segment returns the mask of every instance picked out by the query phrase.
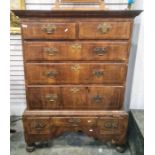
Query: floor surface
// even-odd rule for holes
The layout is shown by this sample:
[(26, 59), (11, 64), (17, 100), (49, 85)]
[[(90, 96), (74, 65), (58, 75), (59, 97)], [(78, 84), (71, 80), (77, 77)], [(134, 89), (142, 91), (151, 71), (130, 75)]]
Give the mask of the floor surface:
[(135, 109), (137, 110), (132, 109), (131, 112), (135, 121), (136, 121), (136, 123), (143, 137), (144, 137), (144, 110), (139, 110)]
[(30, 153), (26, 152), (25, 147), (24, 137), (23, 134), (22, 121), (17, 119), (18, 121), (11, 123), (11, 129), (15, 129), (16, 131), (15, 133), (11, 134), (11, 140), (10, 147), (11, 155), (131, 155), (131, 154), (128, 148), (125, 152), (126, 153), (118, 153), (113, 147), (105, 145), (99, 141), (97, 141), (92, 138), (82, 134), (83, 133), (66, 133), (56, 139), (52, 140), (49, 142), (49, 146), (47, 146), (43, 148), (38, 147), (34, 152)]

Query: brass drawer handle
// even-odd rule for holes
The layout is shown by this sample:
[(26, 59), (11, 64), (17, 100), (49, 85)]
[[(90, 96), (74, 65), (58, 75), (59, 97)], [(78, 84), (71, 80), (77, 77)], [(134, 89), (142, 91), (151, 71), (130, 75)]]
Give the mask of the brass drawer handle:
[(97, 26), (97, 30), (103, 34), (106, 34), (111, 28), (112, 27), (111, 24), (107, 23), (102, 23)]
[(79, 71), (81, 67), (80, 66), (79, 64), (74, 64), (76, 65), (71, 66), (71, 70), (75, 71)]
[(97, 76), (95, 77), (100, 77), (104, 75), (104, 71), (97, 70), (93, 70), (93, 75)]
[(110, 129), (117, 128), (117, 124), (112, 122), (106, 122), (104, 125), (105, 128)]
[(56, 26), (51, 24), (46, 24), (48, 25), (44, 25), (41, 29), (43, 31), (48, 34), (53, 34), (56, 30)]
[(79, 118), (71, 118), (67, 121), (70, 123), (80, 123), (81, 121), (81, 119)]
[(47, 76), (49, 78), (57, 78), (55, 77), (59, 74), (58, 73), (57, 71), (47, 71), (46, 73), (45, 71), (45, 76)]
[(46, 95), (45, 98), (50, 102), (54, 102), (58, 99), (58, 95), (56, 94), (49, 94), (51, 95)]
[(78, 88), (71, 88), (70, 91), (74, 93), (76, 93), (80, 91), (80, 89)]
[(71, 47), (75, 49), (81, 49), (82, 47), (82, 45), (78, 43), (74, 43), (76, 44), (72, 44)]
[(33, 128), (35, 128), (37, 130), (43, 130), (41, 129), (45, 128), (46, 124), (40, 123), (42, 122), (38, 122), (33, 124)]
[(106, 48), (101, 47), (97, 47), (93, 49), (93, 52), (99, 56), (103, 56), (107, 51), (106, 52)]
[(95, 95), (97, 96), (92, 97), (93, 102), (97, 103), (101, 103), (103, 101), (103, 97), (99, 95)]
[(58, 49), (56, 48), (54, 48), (46, 47), (42, 49), (44, 50), (42, 51), (47, 52), (48, 55), (53, 56), (58, 53)]

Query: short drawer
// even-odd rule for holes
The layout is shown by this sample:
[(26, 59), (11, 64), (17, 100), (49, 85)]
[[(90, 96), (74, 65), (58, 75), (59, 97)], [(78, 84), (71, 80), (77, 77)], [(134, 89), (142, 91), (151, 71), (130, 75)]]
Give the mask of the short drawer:
[(34, 22), (28, 23), (22, 23), (22, 28), (23, 38), (26, 39), (61, 39), (75, 39), (76, 37), (76, 24), (74, 23), (54, 23), (38, 22), (40, 23)]
[(77, 86), (73, 85), (75, 86), (55, 86), (31, 87), (27, 87), (27, 96), (28, 106), (30, 110), (35, 109), (33, 110), (40, 109), (72, 109), (77, 110), (75, 109), (100, 110), (118, 110), (122, 108), (123, 103), (124, 91), (124, 87), (122, 86)]
[(26, 66), (26, 75), (27, 83), (30, 84), (123, 84), (125, 81), (126, 77), (127, 65), (123, 63), (77, 63), (48, 63), (27, 63)]
[(62, 107), (62, 97), (60, 87), (27, 87), (27, 100), (29, 109), (61, 109)]
[[(116, 134), (122, 134), (123, 136), (124, 127), (125, 129), (128, 125), (128, 121), (127, 123), (128, 116), (107, 116), (103, 117), (100, 117), (97, 121), (97, 125), (99, 128), (99, 134), (101, 135)], [(124, 121), (125, 120), (127, 121)]]
[(104, 21), (102, 22), (80, 22), (79, 25), (79, 38), (82, 39), (128, 39), (130, 38), (131, 28), (131, 23), (129, 22), (116, 22)]
[(92, 117), (53, 117), (51, 120), (53, 126), (87, 126), (85, 127), (90, 126), (96, 126), (96, 118), (94, 117), (90, 118)]
[(98, 42), (91, 41), (87, 42), (65, 42), (36, 42), (38, 41), (32, 42), (28, 41), (24, 41), (24, 56), (26, 61), (37, 61), (60, 60), (94, 60), (92, 61), (99, 60), (120, 61), (124, 61), (128, 59), (128, 42), (104, 42), (106, 41)]
[(100, 134), (107, 134), (118, 133), (119, 131), (119, 119), (115, 118), (100, 118), (99, 120), (98, 118), (97, 125), (98, 127), (99, 125), (100, 131), (99, 130)]
[(94, 109), (111, 110), (120, 110), (122, 108), (124, 99), (124, 87), (122, 86), (97, 86), (95, 87), (91, 86), (93, 87), (88, 87), (88, 100), (89, 106), (93, 108)]
[(24, 126), (25, 130), (31, 134), (50, 134), (50, 118), (48, 117), (30, 117), (26, 119), (24, 117)]

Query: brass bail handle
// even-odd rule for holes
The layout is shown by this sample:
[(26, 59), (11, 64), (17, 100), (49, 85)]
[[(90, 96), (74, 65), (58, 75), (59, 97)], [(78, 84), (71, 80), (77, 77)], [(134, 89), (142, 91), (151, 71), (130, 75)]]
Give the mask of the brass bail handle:
[(53, 34), (56, 30), (57, 29), (56, 25), (48, 24), (46, 25), (45, 25), (40, 29), (43, 31), (47, 33), (48, 34)]
[(45, 128), (46, 124), (44, 124), (41, 122), (37, 122), (33, 124), (33, 127), (38, 130), (43, 130), (41, 129)]
[(70, 123), (80, 123), (81, 121), (81, 119), (79, 118), (71, 118), (67, 121)]
[(97, 26), (97, 30), (103, 34), (106, 34), (111, 28), (112, 27), (111, 24), (107, 23), (102, 23)]
[(50, 102), (55, 102), (57, 100), (58, 96), (57, 94), (48, 94), (50, 95), (46, 95), (45, 98)]
[(55, 77), (59, 74), (58, 73), (57, 71), (48, 71), (44, 73), (46, 77), (47, 76), (49, 78), (57, 78)]
[(99, 78), (103, 76), (104, 75), (104, 71), (100, 70), (95, 70), (97, 69), (93, 70), (93, 75)]
[(117, 128), (117, 124), (113, 122), (106, 122), (104, 125), (105, 128), (110, 129)]
[(104, 47), (97, 47), (93, 49), (93, 52), (99, 56), (103, 56), (107, 51), (108, 50)]
[(92, 99), (95, 103), (99, 103), (103, 101), (103, 97), (99, 95), (97, 95), (92, 98)]

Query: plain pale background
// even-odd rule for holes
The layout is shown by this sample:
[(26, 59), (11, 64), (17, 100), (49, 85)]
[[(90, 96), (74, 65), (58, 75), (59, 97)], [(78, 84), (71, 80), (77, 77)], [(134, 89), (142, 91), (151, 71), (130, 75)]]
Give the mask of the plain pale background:
[[(144, 108), (143, 89), (143, 39), (143, 27), (142, 14), (135, 19), (134, 29), (133, 31), (132, 44), (130, 57), (129, 66), (127, 80), (127, 86), (125, 96), (125, 102), (124, 100), (125, 109), (128, 110), (131, 108), (134, 109), (142, 109)], [(11, 82), (10, 91), (11, 115), (22, 115), (23, 112), (26, 107), (25, 91), (24, 82), (23, 60), (22, 51), (21, 40), (21, 36), (19, 35), (11, 35), (10, 40), (10, 65), (11, 63), (10, 72), (10, 84)], [(26, 9), (31, 10), (39, 9), (42, 10), (51, 10), (54, 1), (52, 0), (27, 0), (25, 1), (26, 5)], [(127, 0), (106, 0), (107, 7), (110, 9), (118, 9), (118, 10), (127, 8)], [(143, 0), (136, 0), (135, 5), (134, 3), (133, 8), (138, 9), (142, 9), (143, 7)]]

